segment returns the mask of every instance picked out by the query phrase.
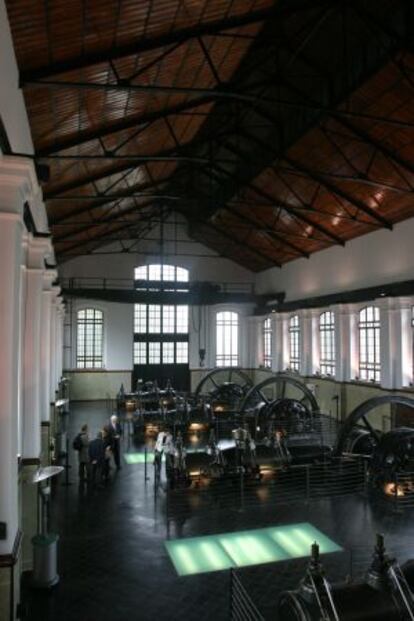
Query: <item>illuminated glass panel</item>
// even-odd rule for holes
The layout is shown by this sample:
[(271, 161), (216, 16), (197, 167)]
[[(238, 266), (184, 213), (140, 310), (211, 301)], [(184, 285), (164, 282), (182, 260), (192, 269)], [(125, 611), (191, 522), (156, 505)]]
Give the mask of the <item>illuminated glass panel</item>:
[(188, 282), (189, 280), (189, 272), (186, 268), (177, 267), (176, 270), (176, 280), (180, 282)]
[(300, 372), (300, 342), (301, 334), (299, 316), (295, 315), (290, 318), (289, 323), (289, 364), (291, 369)]
[(381, 365), (380, 364), (380, 312), (378, 307), (370, 306), (362, 309), (359, 314), (359, 376), (361, 380), (369, 381), (380, 382)]
[(161, 353), (161, 343), (159, 342), (149, 342), (148, 345), (148, 363), (151, 364), (160, 364), (161, 360), (160, 361)]
[(238, 328), (239, 318), (237, 313), (228, 311), (216, 313), (216, 366), (238, 366)]
[(139, 365), (147, 364), (147, 343), (145, 342), (134, 342), (134, 364)]
[(188, 364), (188, 342), (182, 341), (184, 342), (177, 342), (176, 345), (176, 363), (179, 364)]
[(148, 280), (156, 281), (160, 281), (161, 279), (161, 265), (149, 265), (148, 268)]
[(188, 334), (188, 309), (189, 309), (188, 305), (179, 305), (176, 307), (177, 313), (177, 319), (176, 332), (180, 334)]
[(154, 305), (150, 304), (148, 307), (148, 331), (150, 334), (159, 333), (161, 332), (161, 305)]
[[(177, 335), (188, 335), (189, 314), (188, 305), (158, 304), (134, 304), (134, 332), (137, 342), (145, 337), (138, 337), (137, 335), (159, 334), (164, 336), (163, 341), (165, 347), (159, 343), (151, 345), (151, 337), (141, 341), (146, 347), (134, 345), (134, 358), (135, 364), (161, 364), (161, 361), (166, 364), (178, 363), (183, 364), (188, 364), (188, 342), (177, 342)], [(154, 291), (173, 291), (177, 290), (171, 285), (162, 286), (162, 283), (189, 282), (189, 273), (187, 269), (165, 264), (151, 264), (135, 268), (134, 275), (136, 280), (143, 280), (160, 281), (160, 286), (156, 285), (149, 290)], [(188, 291), (188, 286), (184, 287), (176, 291)], [(143, 284), (138, 289), (147, 290)]]
[(334, 313), (330, 311), (326, 311), (320, 315), (319, 327), (320, 333), (320, 371), (322, 375), (335, 375), (335, 322)]
[(317, 542), (321, 554), (343, 551), (341, 547), (310, 523), (305, 522), (280, 526), (272, 526), (266, 528), (195, 537), (189, 537), (166, 541), (165, 545), (171, 560), (179, 576), (190, 575), (239, 567), (243, 567), (304, 557), (309, 557), (312, 544)]
[(147, 331), (147, 304), (134, 304), (134, 332), (140, 334), (145, 334)]
[(77, 368), (103, 368), (103, 312), (94, 308), (88, 308), (78, 311), (77, 316), (77, 343), (76, 364)]
[(263, 323), (263, 360), (265, 368), (271, 368), (272, 364), (272, 334), (273, 336), (272, 322), (271, 318), (266, 318)]
[(146, 280), (148, 279), (147, 274), (147, 267), (145, 264), (144, 266), (140, 266), (135, 268), (134, 275), (136, 280)]
[(163, 342), (162, 345), (162, 363), (165, 364), (173, 364), (174, 362), (174, 342)]
[(164, 281), (171, 282), (175, 281), (184, 282), (189, 282), (189, 271), (186, 269), (181, 267), (177, 267), (173, 265), (162, 264), (153, 264), (149, 265), (144, 265), (135, 268), (134, 273), (135, 280), (143, 280)]
[(173, 334), (175, 331), (175, 309), (174, 305), (162, 305), (162, 334)]

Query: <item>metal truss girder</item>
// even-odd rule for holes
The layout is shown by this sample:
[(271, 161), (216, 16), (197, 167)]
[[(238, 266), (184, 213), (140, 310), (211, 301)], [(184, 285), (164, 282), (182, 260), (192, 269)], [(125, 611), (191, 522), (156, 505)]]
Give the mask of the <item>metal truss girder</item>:
[[(91, 205), (77, 209), (68, 214), (56, 218), (52, 218), (48, 221), (50, 225), (58, 224), (76, 216), (93, 211), (97, 208), (102, 207), (118, 200), (122, 200), (132, 198), (135, 193), (139, 190), (146, 190), (144, 189), (155, 187), (167, 181), (168, 180), (164, 178), (153, 182), (149, 182), (144, 184), (131, 186), (131, 187), (117, 193), (117, 198), (106, 198), (105, 194), (96, 197), (97, 202)], [(127, 214), (127, 211), (122, 212)]]
[(235, 29), (252, 24), (266, 21), (272, 18), (279, 18), (303, 10), (312, 10), (321, 5), (325, 6), (330, 3), (314, 0), (290, 0), (287, 6), (283, 3), (278, 3), (274, 6), (224, 18), (219, 20), (200, 23), (196, 25), (178, 30), (169, 32), (147, 39), (143, 38), (130, 44), (114, 47), (109, 50), (86, 54), (74, 59), (57, 62), (35, 69), (20, 72), (20, 85), (24, 86), (28, 81), (35, 79), (43, 79), (49, 76), (85, 68), (91, 65), (109, 62), (178, 43), (184, 43), (191, 39), (206, 36), (210, 36), (225, 30)]
[[(242, 180), (236, 177), (233, 177), (241, 184), (251, 189), (257, 194), (274, 205), (282, 209), (311, 226), (329, 238), (337, 244), (344, 246), (345, 242), (339, 237), (327, 229), (322, 225), (308, 218), (303, 214), (298, 212), (295, 207), (279, 200), (269, 194), (265, 191), (258, 187), (253, 182), (246, 183)], [(263, 148), (273, 151), (273, 149), (267, 144), (243, 131), (243, 135), (250, 140), (255, 140)], [(231, 147), (226, 143), (224, 146), (246, 160), (246, 156), (232, 146)]]
[(295, 161), (287, 156), (284, 156), (284, 160), (288, 162), (293, 167), (307, 174), (308, 177), (323, 187), (329, 192), (341, 198), (359, 210), (363, 212), (383, 227), (392, 230), (393, 226), (392, 223), (369, 207), (361, 201), (340, 188), (333, 183), (319, 175), (314, 173), (303, 164)]

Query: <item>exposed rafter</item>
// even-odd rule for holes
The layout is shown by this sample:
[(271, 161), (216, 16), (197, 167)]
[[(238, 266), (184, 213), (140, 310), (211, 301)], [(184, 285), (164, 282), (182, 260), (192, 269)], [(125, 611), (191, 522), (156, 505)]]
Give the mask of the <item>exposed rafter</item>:
[(309, 178), (323, 187), (329, 192), (341, 198), (359, 210), (363, 212), (382, 227), (392, 230), (393, 226), (388, 220), (367, 205), (359, 199), (353, 196), (324, 177), (314, 173), (303, 164), (285, 155), (284, 160), (288, 162), (293, 167), (307, 174)]
[(288, 7), (278, 5), (254, 11), (249, 11), (243, 14), (233, 15), (216, 21), (204, 22), (182, 29), (168, 32), (148, 39), (144, 38), (127, 45), (112, 47), (110, 49), (93, 53), (87, 53), (77, 58), (49, 64), (38, 68), (20, 72), (20, 85), (23, 86), (28, 82), (35, 79), (43, 79), (57, 74), (82, 69), (96, 64), (113, 62), (119, 59), (137, 55), (141, 53), (185, 42), (195, 38), (214, 35), (222, 31), (234, 29), (268, 20), (272, 18), (279, 18), (303, 10), (312, 10), (316, 7), (329, 4), (326, 0), (324, 2), (316, 0), (290, 0)]
[[(255, 183), (251, 182), (245, 183), (238, 178), (239, 183), (250, 189), (270, 203), (269, 206), (273, 206), (278, 209), (282, 209), (291, 215), (313, 227), (335, 243), (343, 246), (346, 243), (341, 238), (330, 231), (329, 229), (307, 217), (303, 212), (294, 206), (278, 199), (266, 192)], [(246, 157), (240, 150), (235, 148), (234, 145), (229, 146), (226, 142), (223, 146), (224, 146), (242, 158)], [(256, 139), (256, 138), (244, 133), (242, 134), (251, 139)], [(270, 149), (266, 144), (260, 141), (261, 146)]]

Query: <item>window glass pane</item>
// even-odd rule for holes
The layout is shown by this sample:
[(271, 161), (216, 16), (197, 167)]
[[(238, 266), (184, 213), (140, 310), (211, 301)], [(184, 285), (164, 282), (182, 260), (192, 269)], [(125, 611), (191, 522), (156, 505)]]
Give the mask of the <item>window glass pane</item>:
[(147, 343), (145, 342), (134, 342), (134, 364), (147, 364)]
[(161, 265), (149, 265), (148, 268), (148, 279), (151, 280), (156, 281), (160, 281), (161, 279)]
[(267, 318), (263, 323), (263, 363), (266, 368), (271, 368), (272, 364), (272, 334), (273, 336), (272, 322), (271, 318)]
[(160, 364), (160, 358), (161, 344), (158, 342), (150, 342), (148, 343), (149, 349), (148, 360), (149, 364)]
[(320, 314), (320, 371), (322, 375), (335, 375), (335, 326), (334, 313), (330, 311)]
[(163, 268), (163, 280), (166, 281), (174, 281), (176, 280), (175, 275), (175, 266), (168, 265), (164, 265)]
[(136, 280), (147, 280), (147, 267), (146, 265), (144, 266), (140, 266), (135, 268), (134, 275)]
[(162, 331), (164, 334), (173, 333), (175, 332), (175, 307), (172, 305), (163, 305), (162, 309), (163, 315), (163, 322)]
[(184, 334), (188, 334), (188, 305), (179, 305), (175, 308), (177, 308), (177, 333)]
[(148, 307), (148, 333), (161, 333), (161, 305), (153, 305), (149, 304)]
[(147, 304), (134, 304), (134, 332), (136, 333), (145, 334), (147, 331)]
[(217, 366), (238, 366), (238, 314), (233, 312), (225, 311), (216, 314), (216, 362)]
[(103, 364), (103, 312), (97, 309), (89, 308), (78, 311), (77, 316), (77, 333), (76, 356), (76, 364), (77, 368), (102, 368)]
[(299, 316), (295, 315), (290, 318), (289, 323), (289, 335), (290, 357), (289, 365), (292, 370), (299, 371), (300, 369), (300, 331)]
[(362, 380), (380, 382), (380, 315), (379, 308), (371, 306), (361, 310), (359, 316), (359, 376)]
[(176, 363), (179, 364), (188, 364), (188, 342), (177, 342), (176, 345)]
[(163, 342), (162, 345), (162, 360), (163, 364), (173, 364), (174, 362), (174, 342)]
[(189, 272), (186, 268), (177, 267), (176, 270), (176, 280), (182, 282), (188, 282), (189, 280)]

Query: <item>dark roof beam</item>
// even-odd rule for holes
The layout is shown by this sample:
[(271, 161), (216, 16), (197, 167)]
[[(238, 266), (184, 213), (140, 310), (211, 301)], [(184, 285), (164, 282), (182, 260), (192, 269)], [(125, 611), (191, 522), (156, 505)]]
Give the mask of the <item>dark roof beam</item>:
[(282, 4), (237, 15), (233, 15), (220, 20), (202, 22), (193, 26), (174, 31), (170, 31), (149, 39), (144, 38), (122, 46), (114, 46), (107, 50), (82, 55), (77, 58), (53, 63), (34, 69), (20, 72), (20, 85), (24, 86), (28, 81), (35, 79), (43, 79), (53, 75), (85, 68), (93, 65), (112, 61), (167, 46), (184, 43), (191, 39), (209, 35), (214, 35), (224, 30), (236, 29), (245, 26), (266, 21), (272, 18), (278, 18), (304, 10), (312, 10), (320, 5), (324, 6), (331, 4), (326, 1), (319, 1), (315, 0), (311, 3), (303, 0), (291, 0), (288, 5)]
[[(282, 209), (291, 215), (311, 226), (335, 243), (343, 246), (346, 243), (342, 239), (320, 224), (315, 222), (304, 214), (297, 212), (297, 207), (283, 202), (269, 194), (251, 182), (246, 184), (244, 180), (238, 178), (238, 182), (243, 186), (249, 187), (257, 194), (266, 200), (270, 202), (270, 206), (274, 206), (274, 208)], [(242, 133), (246, 137), (259, 142), (263, 148), (271, 149), (267, 144), (245, 132)], [(246, 160), (246, 156), (227, 144), (222, 144), (227, 148), (234, 151)]]

